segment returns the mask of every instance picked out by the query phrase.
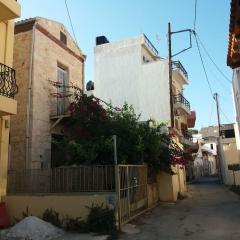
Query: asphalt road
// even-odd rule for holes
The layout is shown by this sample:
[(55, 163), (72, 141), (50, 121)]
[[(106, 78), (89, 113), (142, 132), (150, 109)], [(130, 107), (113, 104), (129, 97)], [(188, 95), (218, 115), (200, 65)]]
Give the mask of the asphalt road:
[(183, 200), (179, 200), (176, 204), (162, 204), (152, 210), (138, 219), (131, 223), (132, 225), (125, 226), (128, 233), (124, 233), (119, 236), (119, 239), (134, 240), (206, 240), (240, 240), (240, 198), (229, 190), (225, 186), (218, 184), (213, 178), (206, 179), (206, 178), (195, 184), (189, 186), (189, 197)]

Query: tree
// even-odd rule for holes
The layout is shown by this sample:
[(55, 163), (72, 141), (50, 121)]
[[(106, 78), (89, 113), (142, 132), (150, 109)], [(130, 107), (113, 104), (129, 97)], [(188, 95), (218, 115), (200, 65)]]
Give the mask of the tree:
[(169, 134), (161, 130), (167, 125), (154, 122), (154, 126), (150, 127), (148, 123), (139, 123), (139, 116), (134, 111), (133, 107), (125, 103), (121, 109), (112, 107), (111, 105), (105, 103), (105, 108), (100, 100), (92, 96), (88, 97), (78, 90), (75, 94), (75, 101), (70, 104), (69, 109), (71, 116), (66, 125), (70, 130), (70, 136), (60, 141), (56, 141), (55, 144), (57, 146), (62, 157), (58, 165), (89, 164), (113, 164), (113, 149), (112, 136), (117, 135), (118, 164), (141, 164), (146, 163), (151, 168), (157, 170), (163, 170), (167, 172), (172, 172), (171, 165), (178, 164), (185, 164), (185, 160), (183, 151), (174, 141)]

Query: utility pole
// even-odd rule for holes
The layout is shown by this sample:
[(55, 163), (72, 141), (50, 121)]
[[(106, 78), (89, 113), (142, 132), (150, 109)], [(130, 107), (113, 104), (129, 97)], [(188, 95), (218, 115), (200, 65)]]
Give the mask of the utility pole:
[[(191, 35), (193, 31), (194, 30), (189, 29), (179, 30), (181, 31), (176, 31), (172, 32), (171, 29), (171, 24), (169, 21), (168, 26), (168, 55), (169, 73), (169, 85), (170, 101), (170, 105), (171, 123), (171, 128), (174, 128), (174, 118), (173, 103), (174, 105), (173, 98), (173, 86), (172, 73), (172, 69), (173, 63), (172, 58), (184, 52), (192, 47), (192, 42)], [(186, 48), (174, 54), (172, 54), (172, 43), (171, 39), (173, 34), (184, 33), (184, 32), (188, 32), (189, 34), (189, 39), (190, 43), (189, 47)]]
[(171, 128), (174, 128), (174, 120), (173, 103), (173, 91), (172, 84), (173, 86), (172, 81), (172, 54), (171, 37), (171, 25), (172, 24), (168, 23), (168, 56), (169, 72), (169, 85), (170, 101), (170, 106), (171, 122)]
[(214, 99), (216, 102), (217, 113), (218, 123), (218, 129), (219, 137), (222, 135), (221, 132), (220, 115), (219, 112), (219, 99), (218, 95), (219, 97), (218, 93), (214, 93), (213, 95)]
[(220, 113), (219, 115), (219, 97), (218, 93), (214, 93), (213, 96), (213, 97), (216, 102), (217, 115), (218, 123), (218, 149), (217, 147), (218, 151), (218, 158), (217, 156), (218, 164), (219, 174), (219, 178), (221, 182), (223, 181), (221, 167), (221, 161), (222, 157), (221, 152), (222, 154), (221, 147), (221, 141), (220, 141), (222, 133), (221, 132)]

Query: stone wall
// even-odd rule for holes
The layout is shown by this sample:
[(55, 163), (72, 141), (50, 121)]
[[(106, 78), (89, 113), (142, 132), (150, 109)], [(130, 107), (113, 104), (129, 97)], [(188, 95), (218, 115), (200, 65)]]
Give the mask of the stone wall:
[[(83, 68), (84, 56), (62, 24), (46, 19), (36, 18), (36, 25), (33, 56), (32, 75), (31, 100), (30, 104), (29, 157), (29, 164), (25, 164), (26, 156), (25, 152), (26, 144), (26, 136), (27, 114), (26, 110), (28, 102), (28, 93), (29, 72), (30, 48), (32, 40), (32, 31), (22, 32), (15, 35), (15, 57), (14, 61), (15, 67), (18, 73), (19, 83), (19, 91), (18, 100), (20, 107), (20, 114), (17, 115), (12, 125), (12, 132), (14, 136), (11, 142), (13, 146), (18, 143), (18, 146), (14, 146), (12, 152), (12, 168), (15, 169), (20, 167), (37, 168), (50, 166), (51, 152), (51, 126), (57, 119), (50, 119), (51, 112), (56, 108), (56, 104), (57, 98), (51, 95), (57, 92), (57, 87), (52, 86), (51, 82), (57, 82), (57, 67), (60, 66), (65, 68), (68, 73), (69, 78), (69, 82), (83, 89)], [(60, 36), (60, 31), (64, 32), (67, 37), (67, 45), (63, 45), (59, 40)]]

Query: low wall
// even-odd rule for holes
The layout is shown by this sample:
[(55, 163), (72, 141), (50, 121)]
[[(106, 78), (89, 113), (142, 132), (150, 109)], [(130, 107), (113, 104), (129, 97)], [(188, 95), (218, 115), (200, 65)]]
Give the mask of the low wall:
[(178, 193), (183, 193), (187, 191), (186, 182), (185, 168), (178, 165), (172, 168), (175, 173), (175, 174), (172, 175), (164, 172), (160, 172), (157, 177), (159, 200), (165, 202), (173, 202), (177, 201), (178, 197)]
[(6, 203), (7, 212), (10, 222), (13, 223), (15, 218), (22, 218), (22, 212), (28, 208), (29, 214), (37, 216), (42, 216), (43, 212), (48, 208), (51, 208), (59, 213), (61, 219), (67, 216), (73, 218), (81, 217), (82, 219), (86, 218), (88, 214), (88, 210), (85, 206), (91, 206), (92, 204), (96, 204), (100, 205), (103, 203), (111, 208), (115, 208), (115, 193), (103, 193), (89, 194), (85, 194), (57, 195), (15, 195), (5, 196), (3, 199)]
[(150, 208), (156, 205), (159, 200), (158, 185), (157, 183), (150, 183), (152, 184), (148, 184), (148, 207)]

